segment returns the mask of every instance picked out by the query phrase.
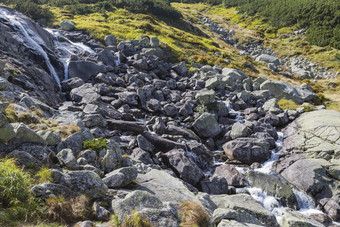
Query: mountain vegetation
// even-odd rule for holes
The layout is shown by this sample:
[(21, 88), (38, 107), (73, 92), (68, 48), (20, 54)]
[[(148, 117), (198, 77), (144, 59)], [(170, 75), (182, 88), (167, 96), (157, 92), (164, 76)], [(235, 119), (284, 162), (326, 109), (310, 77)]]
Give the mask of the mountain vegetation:
[(269, 23), (277, 28), (280, 28), (295, 25), (300, 28), (308, 28), (307, 39), (310, 43), (320, 46), (325, 46), (329, 45), (340, 50), (340, 1), (334, 0), (288, 0), (284, 1), (270, 0), (223, 0), (223, 5), (227, 8), (236, 6), (240, 13), (245, 13), (251, 16), (257, 15), (257, 14), (265, 18)]

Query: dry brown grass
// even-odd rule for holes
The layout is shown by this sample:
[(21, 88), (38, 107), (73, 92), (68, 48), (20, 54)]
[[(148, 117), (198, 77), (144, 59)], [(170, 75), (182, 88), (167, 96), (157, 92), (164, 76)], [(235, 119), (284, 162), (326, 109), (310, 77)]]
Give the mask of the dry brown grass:
[(208, 213), (205, 210), (198, 202), (194, 201), (184, 201), (180, 206), (178, 209), (181, 221), (180, 227), (206, 227), (210, 225), (210, 217)]
[(50, 221), (55, 222), (66, 224), (72, 224), (78, 221), (84, 220), (85, 218), (89, 219), (92, 215), (90, 203), (89, 199), (86, 196), (82, 195), (74, 198), (65, 199), (64, 197), (54, 197), (47, 199), (45, 207), (45, 212)]

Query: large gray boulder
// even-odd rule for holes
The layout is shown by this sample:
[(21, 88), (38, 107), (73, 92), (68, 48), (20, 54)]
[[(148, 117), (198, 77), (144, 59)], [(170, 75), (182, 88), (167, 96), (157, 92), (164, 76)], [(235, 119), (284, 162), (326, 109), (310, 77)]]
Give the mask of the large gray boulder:
[(72, 150), (74, 154), (75, 158), (83, 149), (83, 142), (86, 141), (91, 140), (94, 138), (91, 132), (87, 131), (80, 131), (82, 132), (78, 132), (68, 137), (57, 145), (57, 150), (58, 152), (66, 148), (72, 148)]
[(211, 200), (216, 204), (219, 209), (215, 210), (213, 216), (216, 222), (222, 219), (229, 219), (244, 223), (248, 223), (265, 226), (271, 226), (275, 227), (279, 225), (276, 220), (275, 216), (264, 208), (249, 195), (245, 194), (240, 194), (236, 195), (215, 195), (211, 196)]
[(68, 148), (69, 149), (64, 149), (60, 151), (57, 155), (57, 157), (60, 163), (70, 169), (74, 169), (78, 167), (77, 161), (74, 155), (72, 150)]
[(302, 226), (311, 227), (323, 227), (324, 225), (300, 213), (288, 208), (286, 208), (283, 210), (282, 219), (282, 227)]
[(138, 191), (138, 190), (128, 194), (124, 199), (116, 199), (112, 201), (112, 209), (117, 216), (120, 223), (123, 223), (127, 218), (132, 216), (134, 211), (138, 212), (141, 216), (141, 217), (154, 226), (160, 226), (175, 227), (179, 226), (179, 219), (177, 211), (173, 205), (169, 203), (164, 204), (154, 195), (148, 192), (144, 191)]
[(117, 43), (116, 37), (114, 35), (110, 34), (111, 35), (107, 35), (104, 40), (105, 44), (108, 46), (115, 46)]
[(103, 177), (103, 182), (110, 188), (116, 188), (123, 187), (131, 183), (137, 178), (137, 169), (134, 167), (125, 167), (123, 168), (117, 169), (105, 175), (104, 179)]
[(246, 182), (243, 176), (234, 166), (228, 164), (224, 164), (222, 165), (217, 167), (214, 172), (213, 176), (218, 176), (226, 179), (228, 184), (228, 185), (236, 187), (244, 187), (246, 186)]
[(104, 197), (108, 191), (108, 187), (104, 183), (98, 174), (92, 171), (87, 170), (73, 171), (67, 173), (63, 173), (57, 170), (51, 170), (52, 174), (53, 183), (61, 184), (69, 188), (76, 193), (81, 193), (85, 194), (91, 198), (97, 198)]
[(101, 166), (103, 171), (106, 173), (110, 172), (116, 169), (121, 167), (123, 160), (123, 156), (122, 158), (123, 152), (123, 151), (118, 144), (113, 141), (110, 140), (107, 144), (107, 146), (106, 153), (101, 162)]
[(320, 110), (302, 114), (302, 115), (284, 129), (284, 135), (285, 139), (283, 145), (283, 149), (285, 153), (284, 158), (279, 161), (276, 166), (276, 171), (278, 172), (293, 185), (306, 192), (317, 200), (317, 201), (334, 220), (340, 220), (340, 200), (336, 200), (336, 196), (340, 194), (340, 185), (336, 170), (339, 169), (340, 147), (339, 139), (340, 125), (340, 112), (325, 110)]
[(272, 96), (273, 96), (278, 99), (284, 99), (291, 100), (301, 105), (304, 101), (305, 102), (311, 101), (317, 98), (316, 94), (306, 89), (303, 89), (298, 86), (291, 84), (287, 82), (275, 81), (268, 80), (264, 82), (263, 82), (260, 87), (261, 90), (269, 90)]
[(204, 105), (208, 105), (214, 102), (215, 102), (215, 94), (214, 90), (210, 90), (204, 89), (200, 91), (195, 95), (195, 97), (200, 103), (200, 104)]
[(62, 20), (60, 23), (60, 26), (62, 30), (68, 31), (72, 31), (75, 27), (75, 23), (72, 21), (66, 21)]
[(164, 155), (163, 161), (169, 165), (179, 176), (182, 179), (188, 183), (195, 185), (203, 178), (203, 171), (198, 167), (193, 158), (191, 154), (190, 156), (187, 151), (181, 150), (171, 150)]
[[(12, 124), (13, 128), (14, 128), (15, 136), (11, 141), (13, 143), (19, 144), (26, 143), (31, 143), (45, 145), (47, 144), (45, 140), (39, 135), (34, 131), (22, 123), (16, 123)], [(9, 133), (11, 133), (12, 132), (10, 128), (9, 129)]]
[(203, 113), (193, 124), (193, 128), (194, 130), (199, 136), (207, 138), (210, 137), (214, 137), (218, 135), (221, 131), (221, 128), (218, 123), (214, 116), (214, 115), (207, 113)]
[(101, 73), (106, 72), (106, 68), (104, 65), (100, 65), (90, 61), (71, 61), (68, 66), (69, 78), (77, 77), (82, 79), (83, 81), (87, 82), (90, 78), (91, 76), (95, 76), (99, 73)]
[(222, 71), (222, 77), (223, 75), (222, 81), (229, 85), (230, 86), (234, 85), (237, 81), (241, 81), (246, 78), (244, 72), (236, 69), (230, 68), (224, 68)]
[(250, 171), (249, 173), (248, 171), (247, 179), (251, 187), (260, 188), (264, 191), (269, 195), (279, 199), (283, 206), (294, 208), (298, 208), (298, 203), (294, 193), (290, 185), (289, 184), (282, 176), (278, 175), (271, 175), (259, 172), (254, 171)]
[(186, 183), (178, 178), (172, 176), (166, 172), (161, 170), (152, 169), (151, 171), (145, 174), (139, 174), (136, 180), (138, 184), (137, 189), (140, 190), (147, 191), (153, 194), (163, 202), (170, 202), (174, 204), (174, 205), (178, 205), (185, 201), (199, 201), (193, 192), (189, 190)]
[(256, 61), (262, 61), (268, 63), (273, 63), (276, 67), (280, 65), (280, 63), (279, 58), (265, 54), (262, 54), (256, 58)]
[(246, 125), (239, 122), (236, 122), (232, 127), (230, 133), (231, 138), (234, 139), (241, 137), (247, 137), (247, 134), (248, 136), (250, 130), (248, 128)]
[(242, 162), (243, 163), (247, 164), (251, 164), (255, 162), (260, 162), (260, 163), (265, 161), (268, 160), (271, 154), (270, 150), (270, 145), (268, 142), (261, 140), (257, 138), (238, 138), (236, 139), (228, 142), (223, 145), (223, 149), (226, 155), (232, 160), (237, 160)]

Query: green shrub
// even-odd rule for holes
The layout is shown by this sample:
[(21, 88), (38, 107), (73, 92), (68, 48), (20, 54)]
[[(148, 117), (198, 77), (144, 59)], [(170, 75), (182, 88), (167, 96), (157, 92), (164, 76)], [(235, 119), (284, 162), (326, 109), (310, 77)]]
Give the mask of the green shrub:
[(39, 181), (39, 183), (47, 183), (52, 181), (51, 171), (47, 168), (43, 168), (35, 175), (38, 177)]
[(310, 112), (316, 110), (314, 107), (308, 105), (304, 105), (301, 107), (303, 107), (305, 112)]
[(4, 226), (15, 221), (34, 221), (43, 215), (43, 210), (40, 202), (34, 198), (34, 197), (30, 192), (30, 190), (33, 185), (33, 178), (27, 173), (26, 173), (21, 169), (17, 167), (13, 159), (4, 159), (0, 161), (0, 203), (4, 209), (0, 210), (0, 226)]
[(151, 227), (153, 226), (149, 223), (135, 210), (132, 215), (133, 216), (128, 216), (124, 221), (121, 226), (122, 227)]
[(294, 110), (299, 107), (299, 105), (292, 101), (290, 100), (282, 99), (278, 101), (278, 104), (281, 109), (284, 110), (288, 109), (289, 110)]
[(98, 139), (94, 138), (96, 139), (85, 141), (83, 143), (83, 147), (84, 149), (88, 149), (93, 150), (98, 152), (104, 149), (106, 149), (107, 145), (107, 139), (105, 138), (96, 138)]

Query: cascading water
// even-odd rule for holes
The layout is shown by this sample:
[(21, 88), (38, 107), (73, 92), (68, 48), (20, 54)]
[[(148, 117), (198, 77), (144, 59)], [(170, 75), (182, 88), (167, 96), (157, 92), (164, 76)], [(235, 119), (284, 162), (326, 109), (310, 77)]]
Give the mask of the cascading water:
[(54, 68), (51, 63), (47, 53), (46, 52), (42, 47), (41, 45), (45, 46), (46, 48), (46, 44), (45, 42), (42, 38), (38, 36), (28, 27), (26, 23), (22, 23), (21, 18), (15, 16), (8, 13), (6, 9), (2, 8), (0, 8), (0, 18), (5, 20), (9, 22), (13, 26), (17, 27), (23, 37), (22, 38), (22, 42), (24, 43), (33, 50), (38, 52), (44, 59), (47, 66), (51, 74), (60, 87), (60, 80)]
[(75, 43), (65, 37), (61, 35), (60, 31), (52, 29), (46, 29), (49, 33), (53, 35), (54, 39), (54, 43), (58, 52), (59, 60), (63, 63), (64, 67), (64, 80), (68, 80), (68, 66), (70, 61), (70, 57), (73, 55), (77, 55), (80, 53), (84, 52), (90, 54), (95, 54), (95, 53), (91, 48), (87, 46), (82, 43)]

